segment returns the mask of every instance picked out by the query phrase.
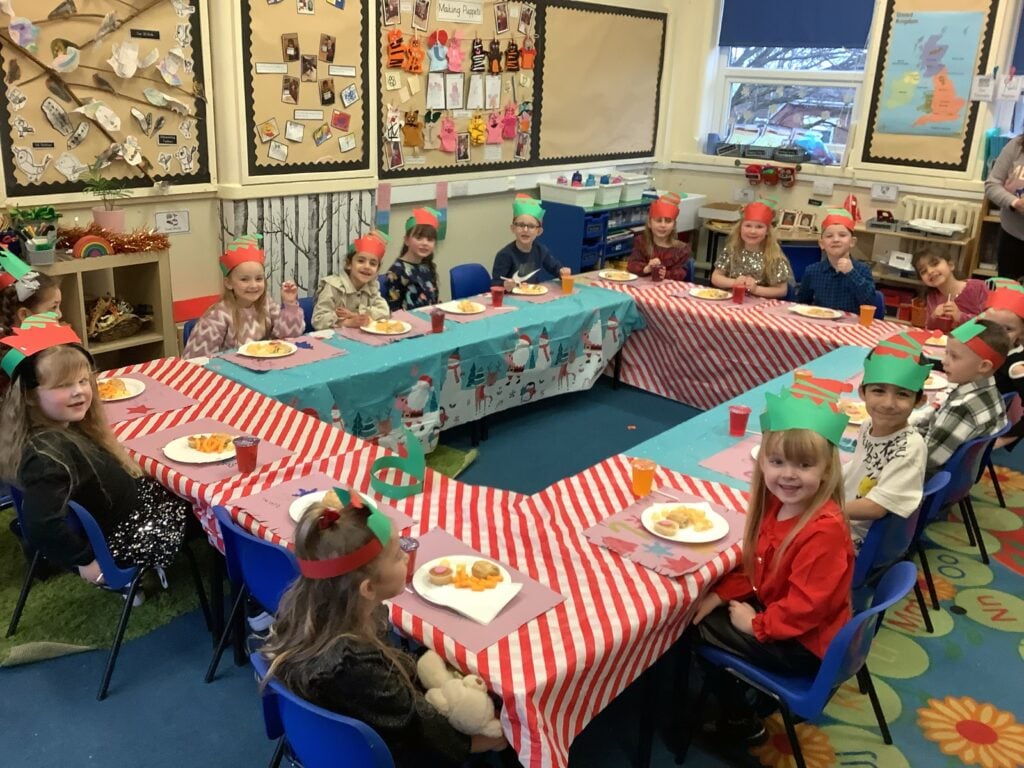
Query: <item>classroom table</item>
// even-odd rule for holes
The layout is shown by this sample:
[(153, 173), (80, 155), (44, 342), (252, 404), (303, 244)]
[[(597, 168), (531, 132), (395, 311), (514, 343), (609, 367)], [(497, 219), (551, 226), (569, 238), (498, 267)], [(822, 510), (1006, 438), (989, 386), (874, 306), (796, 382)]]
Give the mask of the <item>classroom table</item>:
[(889, 321), (874, 320), (870, 326), (860, 326), (851, 315), (838, 320), (807, 319), (786, 310), (796, 305), (783, 301), (748, 298), (742, 306), (729, 301), (711, 301), (691, 297), (686, 293), (696, 285), (668, 280), (653, 284), (643, 277), (633, 283), (601, 283), (605, 287), (632, 295), (645, 319), (645, 328), (631, 335), (621, 354), (620, 381), (653, 393), (703, 409), (712, 408), (842, 346), (874, 347), (880, 340), (907, 330), (907, 326)]
[[(515, 310), (461, 323), (449, 316), (443, 333), (398, 340), (382, 346), (368, 346), (340, 335), (324, 341), (347, 351), (346, 355), (287, 369), (257, 372), (216, 356), (207, 367), (254, 390), (334, 424), (359, 437), (393, 445), (401, 426), (409, 429), (432, 451), (439, 432), (533, 400), (590, 388), (632, 332), (643, 327), (644, 322), (631, 296), (578, 285), (571, 296), (554, 298), (560, 288), (548, 282), (552, 300), (536, 301), (506, 295), (505, 304)], [(478, 301), (490, 306), (490, 297)]]

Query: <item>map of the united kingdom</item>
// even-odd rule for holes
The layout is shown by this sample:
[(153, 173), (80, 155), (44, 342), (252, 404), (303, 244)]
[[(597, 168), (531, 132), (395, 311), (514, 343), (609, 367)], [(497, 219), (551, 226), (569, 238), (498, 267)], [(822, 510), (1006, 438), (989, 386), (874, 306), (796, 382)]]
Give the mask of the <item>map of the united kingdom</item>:
[(984, 16), (979, 12), (906, 12), (896, 14), (889, 43), (888, 59), (883, 75), (882, 94), (876, 130), (883, 133), (910, 134), (936, 136), (959, 136), (963, 130)]

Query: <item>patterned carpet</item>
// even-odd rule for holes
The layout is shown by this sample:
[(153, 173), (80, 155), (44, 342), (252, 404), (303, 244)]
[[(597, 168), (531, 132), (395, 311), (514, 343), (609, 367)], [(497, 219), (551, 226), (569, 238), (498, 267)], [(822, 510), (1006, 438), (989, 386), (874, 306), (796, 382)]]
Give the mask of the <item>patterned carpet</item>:
[[(867, 662), (893, 735), (893, 746), (883, 744), (868, 698), (859, 694), (855, 679), (836, 693), (825, 712), (829, 717), (817, 725), (798, 725), (797, 729), (808, 768), (835, 766), (871, 766), (882, 768), (981, 766), (985, 768), (1024, 766), (1024, 731), (1021, 682), (1024, 657), (1024, 600), (1020, 599), (1024, 561), (1024, 473), (997, 467), (1008, 509), (1000, 509), (988, 477), (974, 488), (974, 504), (992, 563), (986, 566), (968, 542), (960, 519), (933, 523), (926, 531), (929, 560), (942, 610), (931, 612), (934, 634), (926, 633), (917, 604), (912, 595), (889, 611)], [(765, 766), (788, 768), (794, 764), (780, 717), (769, 720), (770, 740), (750, 753)]]

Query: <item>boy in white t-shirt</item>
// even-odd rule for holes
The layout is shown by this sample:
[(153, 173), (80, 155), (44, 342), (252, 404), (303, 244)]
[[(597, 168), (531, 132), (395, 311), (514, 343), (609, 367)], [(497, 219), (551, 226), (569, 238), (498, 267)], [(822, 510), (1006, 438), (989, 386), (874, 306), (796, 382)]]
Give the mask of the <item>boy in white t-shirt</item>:
[(861, 427), (853, 459), (844, 471), (845, 508), (855, 548), (859, 549), (873, 521), (890, 512), (904, 518), (910, 516), (921, 502), (927, 459), (925, 440), (908, 422), (911, 412), (925, 402), (923, 387), (932, 367), (920, 363), (923, 341), (932, 334), (926, 331), (916, 331), (895, 336), (880, 343), (865, 359), (863, 379), (859, 391), (869, 416)]

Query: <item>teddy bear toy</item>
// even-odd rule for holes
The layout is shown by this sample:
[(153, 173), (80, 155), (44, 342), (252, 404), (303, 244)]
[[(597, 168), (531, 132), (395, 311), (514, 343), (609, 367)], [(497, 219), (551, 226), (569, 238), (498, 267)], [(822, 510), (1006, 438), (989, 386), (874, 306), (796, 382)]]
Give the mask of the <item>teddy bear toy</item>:
[(417, 674), (426, 691), (425, 699), (448, 719), (455, 729), (467, 735), (481, 735), (496, 738), (502, 735), (502, 728), (496, 716), (494, 705), (481, 678), (476, 675), (462, 676), (447, 666), (440, 656), (429, 649), (417, 662)]

